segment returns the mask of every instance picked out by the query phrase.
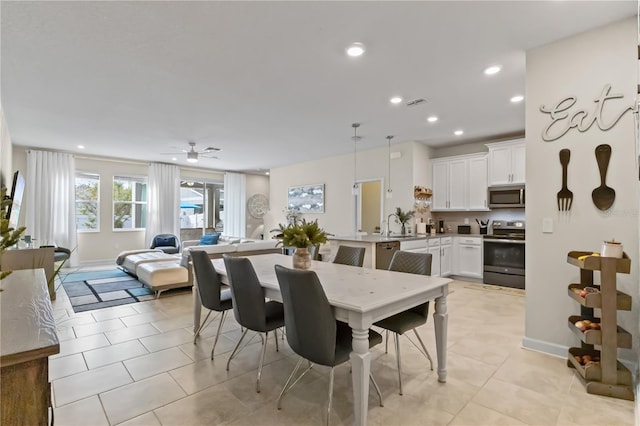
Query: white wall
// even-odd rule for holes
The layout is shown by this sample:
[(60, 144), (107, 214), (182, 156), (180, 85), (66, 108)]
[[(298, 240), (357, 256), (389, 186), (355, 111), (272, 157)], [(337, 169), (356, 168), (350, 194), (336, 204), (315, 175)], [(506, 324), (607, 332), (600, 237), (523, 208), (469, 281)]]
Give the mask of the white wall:
[[(602, 241), (614, 238), (622, 242), (631, 260), (631, 275), (618, 274), (619, 289), (633, 296), (633, 312), (618, 312), (618, 322), (634, 335), (634, 350), (638, 350), (638, 215), (639, 197), (633, 115), (628, 112), (612, 130), (600, 131), (595, 124), (584, 134), (573, 129), (556, 141), (544, 142), (540, 136), (550, 117), (539, 110), (540, 105), (554, 105), (565, 97), (576, 96), (578, 101), (571, 111), (582, 108), (592, 117), (594, 101), (606, 84), (612, 84), (612, 93), (624, 93), (624, 99), (607, 101), (603, 113), (606, 122), (625, 106), (633, 104), (636, 94), (638, 62), (636, 20), (630, 19), (532, 50), (527, 53), (526, 98), (527, 236), (526, 269), (526, 307), (525, 346), (566, 356), (566, 347), (580, 345), (566, 325), (568, 315), (579, 314), (579, 305), (567, 296), (567, 284), (579, 282), (579, 269), (566, 263), (567, 253), (572, 250), (599, 251)], [(592, 203), (591, 193), (600, 183), (594, 152), (596, 146), (604, 143), (612, 146), (612, 156), (606, 181), (616, 192), (615, 202), (609, 211), (601, 212)], [(574, 195), (573, 206), (569, 214), (557, 212), (556, 195), (561, 186), (561, 169), (558, 152), (565, 147), (571, 150), (567, 185)], [(554, 224), (554, 233), (542, 233), (542, 218), (551, 218)], [(628, 350), (620, 350), (620, 357), (635, 361), (636, 357)]]
[[(310, 220), (318, 219), (319, 224), (328, 232), (338, 235), (352, 234), (354, 230), (355, 212), (354, 198), (351, 191), (353, 180), (353, 154), (349, 154), (272, 169), (270, 177), (270, 211), (265, 217), (265, 229), (269, 230), (277, 227), (278, 223), (286, 223), (285, 211), (287, 204), (287, 189), (291, 186), (314, 184), (325, 184), (325, 214), (306, 214), (301, 216)], [(392, 145), (392, 152), (401, 152), (401, 157), (391, 161), (393, 199), (383, 199), (385, 206), (385, 217), (398, 206), (404, 210), (413, 209), (413, 178), (414, 174), (413, 155), (415, 142)], [(357, 179), (366, 179), (383, 178), (387, 183), (388, 167), (387, 157), (388, 147), (365, 150), (359, 149), (366, 141), (360, 143), (357, 155)], [(392, 223), (392, 230), (399, 232), (400, 226)]]
[(12, 167), (12, 145), (3, 110), (0, 104), (0, 186), (3, 185), (7, 187), (7, 195), (10, 194), (12, 182), (12, 174), (14, 171)]
[[(252, 196), (256, 194), (261, 194), (269, 198), (269, 177), (262, 175), (246, 175), (246, 196), (247, 200)], [(263, 220), (252, 217), (249, 213), (247, 208), (246, 231), (246, 236), (250, 238), (260, 238), (260, 234), (263, 234), (268, 237), (268, 232), (264, 234)]]

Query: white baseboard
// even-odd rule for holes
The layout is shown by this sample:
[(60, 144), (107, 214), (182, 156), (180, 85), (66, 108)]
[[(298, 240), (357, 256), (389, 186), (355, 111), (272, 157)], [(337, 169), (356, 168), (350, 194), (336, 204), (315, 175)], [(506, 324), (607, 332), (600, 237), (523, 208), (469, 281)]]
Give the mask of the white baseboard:
[[(564, 358), (567, 358), (569, 347), (532, 338), (524, 337), (522, 341), (522, 347), (533, 350)], [(638, 363), (631, 360), (618, 358), (618, 360), (630, 370), (634, 377), (637, 375)]]
[(568, 348), (570, 347), (536, 339), (524, 337), (521, 345), (525, 348), (557, 356), (566, 358), (568, 355)]

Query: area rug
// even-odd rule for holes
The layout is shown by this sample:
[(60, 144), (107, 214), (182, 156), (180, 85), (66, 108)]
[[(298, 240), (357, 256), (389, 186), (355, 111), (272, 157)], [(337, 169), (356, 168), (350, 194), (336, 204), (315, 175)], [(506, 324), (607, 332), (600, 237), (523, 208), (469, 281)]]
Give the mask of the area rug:
[(108, 269), (106, 270), (102, 270), (79, 272), (75, 272), (64, 274), (65, 273), (60, 273), (61, 282), (76, 282), (81, 281), (108, 278), (131, 277), (127, 273), (122, 270), (118, 269)]
[[(154, 292), (144, 286), (141, 282), (121, 271), (122, 275), (113, 277), (99, 278), (92, 278), (81, 280), (69, 281), (68, 275), (62, 284), (68, 296), (75, 313), (115, 306), (134, 303), (155, 298)], [(69, 275), (89, 275), (93, 274), (100, 276), (99, 272), (105, 273), (110, 271), (95, 271), (93, 272), (70, 274)]]

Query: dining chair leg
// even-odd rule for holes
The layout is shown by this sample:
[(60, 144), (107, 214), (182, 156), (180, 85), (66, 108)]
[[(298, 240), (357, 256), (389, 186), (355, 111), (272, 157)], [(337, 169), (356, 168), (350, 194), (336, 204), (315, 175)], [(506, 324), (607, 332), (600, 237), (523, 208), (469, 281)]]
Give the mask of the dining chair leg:
[(433, 361), (421, 338), (416, 329), (413, 330), (416, 336), (424, 351), (425, 356), (427, 357), (430, 363), (430, 368), (432, 372), (433, 370)]
[(276, 349), (276, 352), (279, 352), (278, 339), (277, 329), (274, 329), (274, 333)]
[(328, 426), (332, 407), (332, 398), (334, 382), (334, 367), (332, 367), (330, 371), (329, 390), (329, 396), (327, 414), (326, 425)]
[(371, 373), (370, 374), (370, 379), (379, 397), (380, 403), (380, 407), (381, 407), (385, 406), (383, 404), (382, 396), (379, 388)]
[(205, 319), (200, 325), (196, 332), (195, 331), (194, 339), (193, 343), (196, 344), (196, 341), (201, 331), (205, 326), (209, 317), (213, 311), (210, 310), (205, 318)]
[(402, 381), (401, 365), (400, 344), (400, 338), (399, 334), (395, 333), (394, 332), (396, 350), (397, 364), (398, 369), (399, 387), (399, 394), (403, 396)]
[(277, 408), (281, 410), (281, 401), (285, 394), (297, 384), (297, 383), (311, 368), (312, 364), (310, 364), (308, 368), (290, 385), (289, 384), (295, 375), (304, 360), (301, 356), (293, 371), (287, 380), (278, 398), (277, 404)]
[(214, 358), (214, 353), (221, 331), (224, 321), (225, 320), (227, 311), (222, 311), (221, 316), (216, 335), (211, 353), (211, 360), (215, 359)]
[(233, 350), (232, 353), (229, 358), (226, 366), (226, 370), (229, 371), (229, 369), (230, 363), (233, 357), (236, 353), (238, 349), (248, 330), (248, 329), (245, 328), (245, 330)]
[[(263, 342), (262, 345), (259, 364), (257, 379), (256, 386), (256, 392), (260, 394), (260, 380), (263, 366), (266, 349), (268, 341), (268, 332), (265, 332), (265, 337)], [(277, 342), (277, 338), (276, 336), (276, 340)]]
[(388, 344), (389, 334), (389, 330), (385, 330), (385, 354), (389, 353), (388, 352)]

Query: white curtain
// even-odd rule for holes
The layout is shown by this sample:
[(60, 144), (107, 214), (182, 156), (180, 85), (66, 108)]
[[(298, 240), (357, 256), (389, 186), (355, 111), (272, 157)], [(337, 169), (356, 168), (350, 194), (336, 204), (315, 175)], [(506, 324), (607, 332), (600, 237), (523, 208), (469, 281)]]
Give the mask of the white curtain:
[(77, 266), (77, 238), (75, 214), (75, 160), (73, 156), (65, 153), (30, 150), (27, 153), (26, 194), (26, 229), (25, 234), (31, 235), (35, 242), (35, 246), (48, 245), (55, 245), (73, 250), (67, 266)]
[(180, 219), (179, 215), (180, 193), (180, 170), (178, 166), (158, 163), (152, 163), (149, 165), (147, 202), (147, 215), (145, 239), (146, 246), (149, 247), (154, 236), (158, 234), (169, 233), (180, 237)]
[(246, 237), (246, 175), (237, 173), (225, 173), (224, 180), (224, 217), (223, 221), (224, 229), (224, 234), (229, 236)]

